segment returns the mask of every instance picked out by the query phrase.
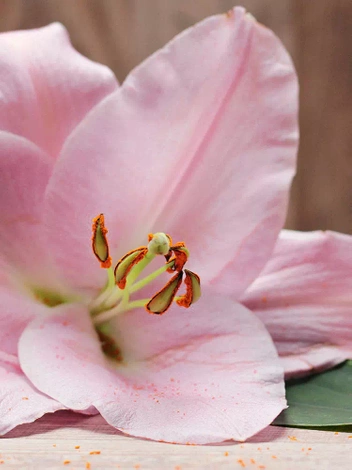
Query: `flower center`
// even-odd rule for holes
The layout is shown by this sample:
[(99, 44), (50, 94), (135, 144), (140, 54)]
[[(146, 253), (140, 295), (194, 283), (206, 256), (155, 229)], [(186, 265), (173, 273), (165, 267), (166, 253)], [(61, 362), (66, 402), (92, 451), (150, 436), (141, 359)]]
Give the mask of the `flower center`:
[(59, 294), (58, 293), (43, 289), (34, 287), (33, 289), (32, 287), (32, 294), (34, 295), (35, 299), (47, 306), (50, 307), (55, 307), (65, 303), (69, 301), (63, 297)]
[[(132, 309), (143, 307), (151, 314), (164, 314), (175, 301), (179, 306), (187, 308), (197, 301), (201, 295), (200, 282), (198, 275), (184, 268), (189, 256), (189, 252), (183, 241), (173, 244), (171, 236), (161, 232), (148, 235), (148, 244), (137, 248), (125, 254), (117, 263), (113, 269), (109, 249), (104, 219), (104, 215), (100, 214), (93, 221), (92, 249), (102, 268), (106, 269), (108, 279), (105, 288), (90, 305), (90, 310), (93, 322), (98, 327), (109, 321), (113, 318)], [(133, 299), (135, 294), (164, 273), (174, 274), (164, 286), (150, 298)], [(166, 259), (164, 265), (140, 280), (140, 275), (157, 256), (162, 256)], [(180, 296), (176, 295), (183, 281), (187, 292)]]

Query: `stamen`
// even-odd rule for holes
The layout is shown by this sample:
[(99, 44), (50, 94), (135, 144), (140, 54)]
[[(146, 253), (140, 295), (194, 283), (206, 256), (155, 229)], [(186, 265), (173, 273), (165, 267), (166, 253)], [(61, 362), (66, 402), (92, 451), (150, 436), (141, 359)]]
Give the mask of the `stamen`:
[[(174, 266), (167, 271), (169, 272), (177, 271), (178, 272), (182, 270), (188, 259), (189, 255), (189, 251), (186, 247), (184, 242), (179, 242), (175, 245), (170, 247), (169, 253), (165, 256), (167, 262), (170, 261), (174, 261)], [(173, 254), (175, 256), (172, 256), (172, 252)]]
[(186, 292), (184, 295), (177, 299), (176, 303), (180, 306), (187, 308), (189, 308), (191, 304), (195, 303), (201, 296), (200, 279), (198, 275), (186, 269), (184, 270), (185, 278), (184, 282), (186, 286)]
[(105, 215), (101, 214), (93, 219), (92, 232), (93, 230), (92, 241), (92, 248), (95, 255), (100, 262), (102, 268), (111, 268), (111, 258), (109, 255), (109, 250), (108, 243), (106, 235), (108, 231), (105, 227), (104, 222), (104, 216)]
[(180, 271), (156, 294), (152, 298), (146, 305), (146, 310), (150, 313), (157, 314), (161, 314), (165, 313), (170, 306), (182, 282), (183, 273), (184, 272)]
[(143, 259), (146, 255), (149, 250), (145, 247), (140, 247), (134, 250), (133, 250), (128, 253), (122, 258), (120, 260), (117, 264), (114, 271), (116, 283), (120, 289), (125, 289), (128, 275), (134, 266)]
[[(111, 320), (121, 314), (144, 306), (148, 312), (159, 315), (165, 313), (174, 301), (180, 306), (187, 308), (199, 299), (201, 292), (199, 275), (183, 268), (189, 258), (189, 252), (184, 242), (173, 243), (171, 237), (165, 233), (159, 232), (148, 235), (148, 245), (137, 248), (129, 252), (119, 260), (114, 269), (110, 267), (111, 261), (106, 235), (107, 231), (104, 224), (104, 215), (100, 214), (93, 221), (93, 231), (92, 242), (93, 252), (100, 262), (102, 267), (108, 267), (108, 281), (103, 291), (89, 305), (93, 322), (95, 326), (102, 325), (99, 332)], [(164, 272), (175, 273), (162, 289), (151, 298), (145, 299), (130, 300), (130, 296), (152, 282)], [(139, 276), (157, 255), (165, 256), (166, 262), (163, 266), (136, 282)], [(101, 335), (102, 347), (107, 354), (116, 356), (115, 345)], [(182, 283), (184, 271), (186, 291), (183, 296), (175, 297)]]

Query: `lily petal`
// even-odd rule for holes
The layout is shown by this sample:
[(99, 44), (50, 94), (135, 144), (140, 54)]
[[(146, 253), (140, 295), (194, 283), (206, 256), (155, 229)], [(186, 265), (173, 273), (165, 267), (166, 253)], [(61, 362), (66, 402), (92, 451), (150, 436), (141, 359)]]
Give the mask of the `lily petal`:
[(2, 285), (0, 289), (0, 400), (0, 434), (4, 434), (20, 424), (34, 421), (46, 413), (66, 408), (64, 406), (35, 389), (25, 376), (20, 367), (17, 353), (18, 349), (18, 340), (27, 324), (37, 315), (48, 309), (33, 302), (8, 288)]
[(289, 231), (282, 231), (271, 259), (257, 280), (251, 285), (242, 298), (242, 302), (261, 318), (271, 334), (283, 362), (287, 377), (297, 376), (331, 367), (347, 359), (352, 357), (352, 236), (331, 232), (318, 232), (304, 233)]
[(4, 358), (0, 351), (0, 381), (1, 385), (0, 390), (0, 435), (5, 434), (18, 425), (35, 421), (46, 413), (51, 413), (61, 409), (67, 409), (56, 401), (46, 396), (33, 387), (29, 381), (22, 372), (20, 366), (13, 363), (14, 357), (9, 364), (9, 357)]
[(18, 342), (21, 335), (26, 326), (38, 315), (48, 313), (48, 308), (41, 304), (33, 301), (13, 288), (10, 283), (3, 278), (0, 288), (0, 352), (6, 355), (17, 356), (18, 348)]
[(20, 340), (20, 362), (26, 374), (39, 389), (71, 408), (78, 409), (94, 405), (109, 423), (128, 434), (159, 440), (182, 443), (199, 443), (218, 442), (228, 439), (244, 440), (269, 425), (285, 406), (283, 372), (270, 337), (261, 323), (250, 311), (228, 299), (206, 294), (190, 311), (173, 307), (163, 316), (151, 315), (142, 310), (131, 312), (118, 319), (116, 325), (116, 339), (122, 355), (122, 362), (110, 363), (104, 358), (88, 315), (77, 307), (73, 316), (73, 306), (58, 306), (57, 314), (36, 320), (27, 327)]
[(52, 170), (52, 162), (48, 156), (31, 142), (14, 134), (0, 131), (0, 204), (1, 220), (0, 243), (0, 257), (2, 268), (18, 273), (32, 283), (44, 286), (48, 285), (53, 278), (54, 269), (49, 262), (45, 235), (42, 226), (44, 193)]
[(117, 88), (117, 83), (111, 71), (106, 67), (95, 63), (82, 56), (72, 48), (65, 28), (57, 23), (43, 28), (26, 31), (7, 32), (0, 35), (0, 130), (4, 130), (17, 134), (30, 140), (54, 158), (58, 156), (63, 143), (69, 134), (90, 110), (106, 96)]
[(91, 219), (103, 211), (109, 231), (110, 252), (118, 259), (126, 252), (144, 243), (147, 233), (161, 231), (171, 234), (175, 240), (184, 240), (192, 254), (192, 267), (206, 282), (218, 276), (221, 289), (230, 291), (235, 283), (238, 292), (242, 292), (261, 270), (273, 248), (277, 235), (284, 221), (289, 187), (294, 171), (297, 142), (297, 81), (290, 58), (278, 39), (268, 30), (260, 25), (241, 8), (235, 8), (230, 14), (211, 17), (184, 32), (134, 70), (119, 90), (97, 106), (68, 139), (48, 188), (46, 215), (48, 239), (59, 267), (72, 283), (92, 285), (105, 282), (105, 276), (97, 267), (89, 245)]

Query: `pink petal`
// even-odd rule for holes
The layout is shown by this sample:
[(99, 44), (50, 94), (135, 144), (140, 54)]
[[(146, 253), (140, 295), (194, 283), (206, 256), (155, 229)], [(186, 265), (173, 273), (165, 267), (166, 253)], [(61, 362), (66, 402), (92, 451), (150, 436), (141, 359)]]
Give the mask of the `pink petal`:
[(273, 338), (283, 362), (287, 376), (296, 376), (330, 367), (352, 357), (352, 237), (332, 232), (316, 232), (306, 233), (282, 231), (273, 255), (271, 259), (260, 276), (246, 292), (242, 300), (244, 304), (258, 315), (267, 327)]
[(112, 253), (117, 257), (145, 242), (149, 231), (164, 231), (171, 234), (176, 241), (184, 240), (192, 251), (192, 267), (207, 281), (220, 274), (219, 282), (221, 289), (241, 292), (262, 268), (272, 250), (285, 216), (288, 190), (294, 170), (297, 141), (297, 82), (291, 61), (280, 42), (269, 30), (258, 24), (240, 8), (235, 8), (231, 14), (211, 17), (183, 33), (133, 71), (118, 91), (98, 106), (73, 133), (64, 149), (48, 189), (46, 215), (48, 237), (58, 265), (72, 283), (92, 285), (106, 281), (90, 249), (90, 220), (101, 212), (105, 213)]
[(0, 290), (0, 352), (6, 355), (17, 357), (19, 339), (27, 325), (37, 316), (45, 314), (49, 314), (50, 310), (45, 306), (32, 300), (19, 292), (16, 291), (8, 285), (7, 286), (1, 285)]
[(183, 443), (197, 443), (218, 442), (228, 439), (244, 440), (267, 426), (285, 406), (283, 376), (273, 344), (261, 322), (245, 308), (229, 300), (207, 294), (190, 310), (174, 308), (162, 316), (150, 315), (141, 310), (126, 314), (117, 321), (118, 341), (124, 362), (108, 363), (102, 353), (90, 320), (85, 312), (74, 306), (57, 307), (57, 314), (34, 321), (25, 331), (20, 340), (20, 362), (26, 374), (38, 388), (69, 407), (78, 409), (94, 405), (109, 423), (129, 434), (159, 440)]
[(2, 284), (0, 288), (0, 382), (0, 434), (4, 434), (18, 425), (36, 420), (45, 413), (66, 408), (54, 400), (44, 395), (32, 386), (21, 370), (17, 355), (19, 338), (27, 325), (35, 316), (46, 311), (48, 315), (48, 309), (32, 301)]
[(41, 393), (32, 386), (21, 370), (19, 366), (3, 360), (2, 355), (0, 351), (0, 381), (1, 385), (0, 390), (0, 435), (5, 434), (18, 425), (35, 421), (46, 413), (51, 413), (60, 409), (66, 409), (63, 405)]
[(46, 240), (42, 225), (43, 213), (43, 202), (46, 186), (52, 170), (52, 163), (48, 156), (32, 143), (21, 137), (5, 132), (0, 132), (0, 207), (2, 226), (0, 233), (0, 258), (2, 267), (21, 275), (23, 281), (33, 285), (44, 286), (54, 282), (54, 269), (50, 263)]
[(27, 138), (53, 157), (57, 156), (66, 138), (89, 111), (106, 96), (116, 89), (117, 85), (115, 78), (110, 70), (83, 57), (72, 48), (66, 31), (62, 25), (57, 23), (40, 29), (4, 33), (0, 34), (0, 94), (1, 98), (0, 111), (0, 128)]

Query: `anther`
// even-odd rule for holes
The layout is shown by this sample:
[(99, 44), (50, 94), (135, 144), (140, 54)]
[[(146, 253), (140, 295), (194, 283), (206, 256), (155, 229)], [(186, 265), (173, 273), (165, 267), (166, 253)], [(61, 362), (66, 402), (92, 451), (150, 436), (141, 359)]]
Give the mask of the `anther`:
[(101, 214), (93, 219), (92, 232), (92, 248), (95, 255), (100, 262), (102, 268), (111, 268), (111, 258), (109, 255), (109, 250), (108, 243), (106, 235), (108, 231), (105, 227), (104, 222), (104, 216), (105, 215)]
[(117, 285), (120, 289), (124, 289), (126, 287), (127, 277), (131, 271), (133, 267), (143, 259), (146, 255), (148, 251), (147, 247), (140, 247), (128, 253), (122, 258), (120, 260), (117, 264), (114, 271), (115, 279)]
[(183, 272), (181, 271), (171, 278), (167, 284), (157, 293), (156, 293), (146, 305), (145, 308), (149, 313), (158, 314), (163, 314), (170, 306), (182, 282)]
[(200, 279), (198, 275), (189, 270), (185, 269), (185, 278), (184, 282), (186, 286), (186, 293), (175, 302), (180, 306), (187, 308), (189, 308), (191, 304), (195, 303), (199, 299), (201, 295)]
[(174, 266), (170, 269), (167, 271), (170, 272), (176, 271), (178, 272), (182, 270), (188, 259), (189, 255), (189, 251), (186, 247), (184, 242), (179, 242), (172, 246), (171, 246), (169, 251), (167, 255), (165, 255), (166, 261), (166, 262), (173, 261), (174, 261)]

